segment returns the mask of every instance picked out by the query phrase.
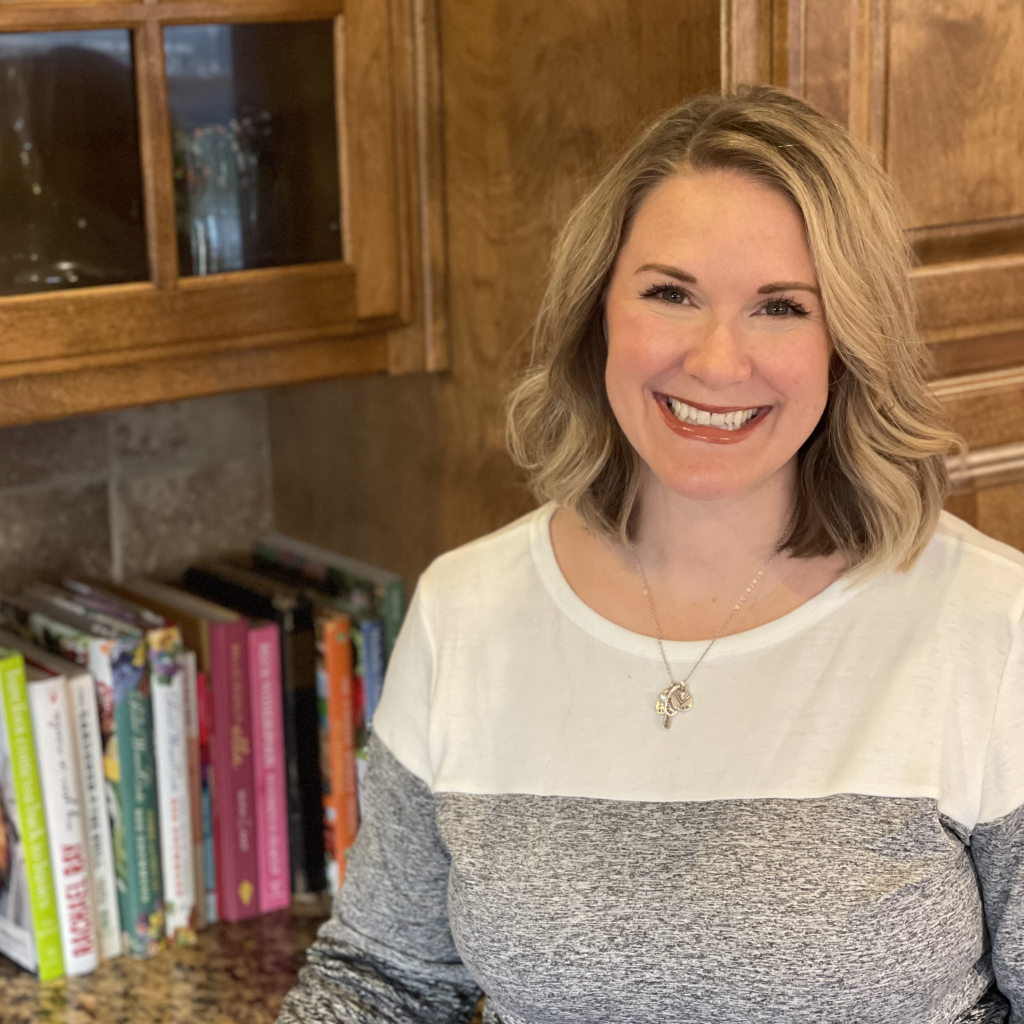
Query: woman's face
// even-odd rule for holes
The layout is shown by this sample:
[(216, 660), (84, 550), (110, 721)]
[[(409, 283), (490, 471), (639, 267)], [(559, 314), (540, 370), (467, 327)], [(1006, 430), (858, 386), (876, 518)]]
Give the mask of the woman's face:
[(607, 357), (605, 386), (615, 415), (626, 436), (661, 484), (677, 496), (713, 502), (747, 494), (784, 475), (788, 486), (798, 450), (818, 422), (826, 406), (831, 345), (801, 215), (791, 200), (736, 171), (677, 174), (661, 183), (642, 204), (617, 259), (606, 298)]

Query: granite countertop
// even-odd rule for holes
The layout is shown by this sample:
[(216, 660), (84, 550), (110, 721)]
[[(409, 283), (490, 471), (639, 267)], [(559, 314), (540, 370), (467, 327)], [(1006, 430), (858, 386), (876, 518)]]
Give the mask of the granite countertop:
[(169, 949), (148, 960), (117, 959), (104, 963), (94, 975), (42, 983), (0, 955), (0, 1020), (5, 1024), (241, 1024), (272, 1024), (304, 961), (304, 954), (330, 909), (328, 901), (297, 903), (290, 909), (236, 924), (220, 924), (202, 931), (195, 947)]

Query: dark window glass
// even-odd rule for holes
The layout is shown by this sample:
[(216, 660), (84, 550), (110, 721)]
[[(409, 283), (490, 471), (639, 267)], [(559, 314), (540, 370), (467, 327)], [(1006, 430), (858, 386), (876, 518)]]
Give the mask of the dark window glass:
[(0, 34), (0, 295), (146, 280), (148, 275), (136, 106), (130, 34), (127, 30), (92, 30), (88, 31)]
[(333, 29), (330, 21), (239, 25), (191, 25), (168, 27), (163, 30), (174, 154), (180, 273), (190, 275), (340, 259), (338, 155), (334, 96)]

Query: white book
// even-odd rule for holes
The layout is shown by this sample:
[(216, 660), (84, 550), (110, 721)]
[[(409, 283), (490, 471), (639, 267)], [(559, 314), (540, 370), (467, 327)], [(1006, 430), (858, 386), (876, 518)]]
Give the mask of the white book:
[(69, 700), (76, 726), (79, 765), (93, 885), (94, 902), (101, 954), (104, 960), (116, 957), (122, 953), (122, 936), (103, 762), (102, 743), (95, 681), (92, 675), (79, 669), (77, 675), (68, 677)]
[(147, 657), (154, 761), (164, 920), (167, 937), (181, 944), (194, 943), (196, 926), (188, 731), (186, 666), (182, 656), (182, 642), (179, 628), (148, 609), (104, 589), (77, 581), (65, 580), (68, 590), (39, 586), (35, 587), (38, 596), (117, 634), (142, 637)]
[(68, 976), (90, 974), (99, 965), (99, 948), (95, 926), (77, 761), (65, 676), (27, 663), (26, 668), (27, 690), (47, 829), (65, 972)]
[(75, 664), (46, 651), (7, 631), (0, 631), (0, 645), (21, 651), (26, 661), (55, 674), (63, 674), (67, 680), (67, 693), (77, 765), (95, 922), (101, 958), (108, 959), (120, 956), (122, 949), (120, 918), (103, 763), (102, 744), (95, 681), (90, 673)]
[(181, 635), (176, 625), (146, 631), (147, 646), (150, 656), (150, 679), (163, 878), (163, 887), (167, 936), (179, 942), (189, 942), (195, 939), (195, 892), (188, 740), (188, 723), (186, 693), (186, 669), (182, 658)]

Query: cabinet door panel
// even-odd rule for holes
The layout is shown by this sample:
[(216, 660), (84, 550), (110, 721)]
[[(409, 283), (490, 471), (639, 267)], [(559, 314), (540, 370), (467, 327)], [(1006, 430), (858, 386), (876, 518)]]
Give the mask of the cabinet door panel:
[[(79, 134), (68, 165), (83, 164), (138, 220), (138, 237), (126, 240), (101, 216), (71, 211), (77, 231), (96, 228), (110, 259), (89, 261), (67, 244), (23, 245), (17, 219), (39, 233), (35, 210), (17, 211), (11, 187), (0, 191), (0, 423), (38, 418), (113, 407), (131, 391), (138, 402), (178, 398), (210, 391), (302, 380), (346, 372), (410, 372), (447, 366), (447, 286), (437, 8), (432, 0), (0, 0), (0, 63), (3, 35), (22, 43), (29, 33), (119, 37), (120, 69), (130, 109), (115, 132), (93, 125), (120, 108), (87, 92), (52, 106)], [(31, 149), (7, 144), (13, 119), (2, 92), (14, 76), (0, 76), (0, 185), (42, 153), (56, 167), (38, 130)], [(215, 38), (209, 53), (186, 43), (202, 33)], [(29, 178), (50, 201), (49, 181), (37, 174)], [(121, 186), (126, 168), (135, 174), (135, 189)], [(23, 274), (13, 258), (34, 264)], [(237, 359), (239, 374), (221, 372)], [(100, 373), (111, 386), (93, 387)]]
[(886, 164), (909, 202), (911, 229), (1024, 215), (1024, 119), (1021, 115), (1021, 98), (1024, 94), (1024, 6), (1017, 0), (941, 0), (924, 4), (917, 0), (889, 0)]
[[(753, 31), (772, 44), (771, 81), (785, 85), (843, 123), (875, 153), (903, 191), (908, 204), (908, 235), (920, 262), (912, 272), (923, 340), (931, 346), (939, 379), (932, 384), (971, 448), (967, 463), (956, 469), (955, 509), (1011, 543), (1024, 544), (1024, 532), (1010, 524), (1024, 518), (1024, 386), (1024, 103), (1024, 5), (1016, 0), (774, 0), (767, 9), (751, 0), (725, 0), (726, 6), (761, 10)], [(757, 43), (749, 39), (736, 43), (745, 52), (757, 51)]]

